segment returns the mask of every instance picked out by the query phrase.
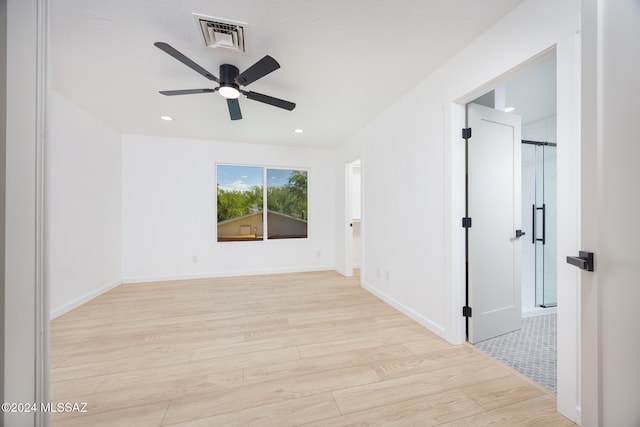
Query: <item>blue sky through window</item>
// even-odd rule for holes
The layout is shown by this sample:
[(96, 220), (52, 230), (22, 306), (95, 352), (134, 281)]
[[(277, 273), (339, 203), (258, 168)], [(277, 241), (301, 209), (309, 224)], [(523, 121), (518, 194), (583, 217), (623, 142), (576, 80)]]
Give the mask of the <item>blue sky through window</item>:
[[(263, 185), (263, 167), (241, 166), (217, 165), (217, 183), (222, 190), (229, 191), (239, 191), (241, 192), (250, 190), (255, 186), (259, 186)], [(287, 185), (289, 178), (293, 171), (286, 169), (267, 169), (267, 185), (273, 187), (278, 187)]]
[(217, 168), (217, 183), (222, 190), (229, 191), (239, 191), (241, 192), (250, 190), (255, 186), (263, 186), (263, 167), (238, 166), (218, 165)]
[(271, 169), (267, 169), (267, 185), (270, 187), (278, 187), (282, 186), (287, 185), (289, 177), (292, 174), (293, 170)]

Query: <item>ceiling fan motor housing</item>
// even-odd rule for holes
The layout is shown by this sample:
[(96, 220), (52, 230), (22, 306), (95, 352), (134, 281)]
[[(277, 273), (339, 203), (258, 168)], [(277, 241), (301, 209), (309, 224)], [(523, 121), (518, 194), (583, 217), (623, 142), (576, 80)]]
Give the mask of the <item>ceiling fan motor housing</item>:
[(221, 64), (220, 67), (220, 82), (222, 86), (231, 86), (237, 89), (239, 88), (238, 84), (235, 81), (239, 74), (239, 69), (231, 64)]

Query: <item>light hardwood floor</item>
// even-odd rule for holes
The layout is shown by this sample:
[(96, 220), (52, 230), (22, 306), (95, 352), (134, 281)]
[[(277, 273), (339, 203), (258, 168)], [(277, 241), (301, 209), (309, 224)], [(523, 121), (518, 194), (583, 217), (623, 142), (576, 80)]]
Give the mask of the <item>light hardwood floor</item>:
[(452, 346), (361, 288), (357, 278), (345, 278), (334, 272), (308, 273), (123, 285), (54, 320), (51, 326), (51, 360), (52, 402), (87, 402), (87, 413), (52, 413), (53, 426), (284, 426), (295, 425), (324, 426), (371, 425), (412, 426), (470, 426), (503, 425), (569, 426), (575, 425), (555, 411), (555, 397), (469, 346)]

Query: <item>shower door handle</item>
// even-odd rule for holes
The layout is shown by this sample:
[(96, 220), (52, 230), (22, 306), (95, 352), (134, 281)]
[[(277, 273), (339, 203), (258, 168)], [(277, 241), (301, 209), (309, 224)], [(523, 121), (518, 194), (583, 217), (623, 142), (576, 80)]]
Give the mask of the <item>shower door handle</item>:
[(543, 245), (546, 245), (546, 204), (542, 204), (542, 238), (541, 240)]
[(532, 244), (535, 244), (536, 240), (536, 226), (535, 228), (536, 222), (536, 207), (534, 203), (532, 206)]
[[(546, 243), (546, 204), (543, 204), (542, 207), (537, 207), (534, 203), (532, 206), (532, 244), (536, 244), (536, 241), (540, 241), (544, 246)], [(538, 210), (542, 210), (542, 239), (536, 237), (536, 219)]]

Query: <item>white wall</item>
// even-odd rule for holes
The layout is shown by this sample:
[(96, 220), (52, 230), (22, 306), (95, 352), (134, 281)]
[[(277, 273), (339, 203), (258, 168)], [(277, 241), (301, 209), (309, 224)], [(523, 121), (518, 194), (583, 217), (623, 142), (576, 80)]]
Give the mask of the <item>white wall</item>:
[[(303, 149), (213, 141), (130, 135), (124, 135), (123, 140), (123, 275), (126, 282), (137, 281), (319, 270), (336, 268), (334, 235), (336, 215), (335, 187), (334, 150)], [(309, 220), (308, 239), (289, 239), (258, 242), (216, 242), (216, 163), (240, 164), (308, 169)]]
[[(459, 221), (462, 216), (462, 201), (453, 199), (462, 182), (460, 167), (461, 142), (456, 121), (459, 111), (454, 108), (454, 101), (467, 102), (492, 88), (486, 84), (557, 43), (573, 43), (574, 34), (579, 28), (579, 4), (575, 1), (558, 2), (547, 0), (526, 2), (426, 79), (348, 141), (342, 152), (349, 153), (361, 147), (364, 187), (363, 202), (365, 267), (362, 272), (365, 286), (452, 342), (460, 342), (460, 290), (453, 289), (460, 267), (459, 260), (450, 259), (453, 245), (460, 245)], [(405, 224), (406, 233), (397, 233), (397, 224)], [(407, 222), (409, 216), (420, 220)]]
[[(558, 67), (558, 147), (565, 152), (558, 154), (559, 186), (568, 194), (577, 194), (575, 187), (579, 120), (578, 111), (580, 4), (579, 0), (528, 0), (491, 28), (442, 67), (429, 76), (348, 141), (339, 152), (339, 162), (361, 157), (363, 165), (363, 266), (361, 271), (363, 284), (369, 290), (452, 343), (463, 343), (465, 338), (461, 308), (464, 304), (464, 233), (459, 222), (464, 215), (464, 145), (459, 132), (465, 126), (463, 105), (504, 82), (532, 58), (555, 47)], [(559, 278), (569, 278), (558, 291), (558, 304), (565, 307), (559, 314), (559, 358), (558, 409), (573, 420), (579, 419), (577, 331), (577, 275), (564, 264), (558, 264)], [(560, 198), (559, 211), (564, 212), (562, 233), (558, 239), (558, 254), (577, 252), (576, 198)], [(406, 224), (406, 233), (397, 233), (397, 224)], [(407, 224), (406, 216), (422, 218)]]
[[(365, 257), (365, 265), (361, 273), (363, 283), (370, 289), (415, 318), (440, 335), (445, 335), (445, 297), (444, 292), (446, 255), (444, 250), (445, 228), (444, 181), (445, 171), (442, 120), (442, 105), (438, 102), (426, 102), (423, 87), (418, 87), (359, 133), (353, 140), (361, 140), (364, 148), (362, 153), (363, 173), (363, 242)], [(431, 118), (440, 120), (440, 126), (433, 124)]]
[(49, 269), (50, 299), (52, 318), (59, 316), (120, 283), (122, 271), (121, 213), (121, 137), (119, 133), (59, 93), (52, 91), (50, 102), (51, 107), (49, 137), (49, 222), (50, 236), (48, 248), (50, 265)]
[(357, 220), (361, 219), (361, 187), (362, 189), (361, 180), (361, 170), (359, 162), (358, 164), (352, 164), (351, 167), (350, 187), (351, 209), (351, 218)]
[(640, 123), (637, 119), (637, 96), (640, 92), (640, 55), (636, 45), (640, 35), (640, 3), (636, 0), (605, 1), (601, 0), (585, 0), (584, 4), (583, 99), (583, 150), (582, 154), (583, 212), (582, 249), (595, 252), (595, 273), (582, 273), (582, 313), (583, 397), (583, 426), (615, 426), (628, 427), (640, 425), (640, 366), (637, 361), (640, 350), (640, 334), (638, 330), (637, 305), (640, 298), (640, 249), (636, 215), (640, 209), (640, 193), (637, 188), (640, 176), (637, 160), (640, 156), (637, 136), (640, 132)]

